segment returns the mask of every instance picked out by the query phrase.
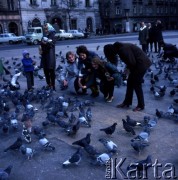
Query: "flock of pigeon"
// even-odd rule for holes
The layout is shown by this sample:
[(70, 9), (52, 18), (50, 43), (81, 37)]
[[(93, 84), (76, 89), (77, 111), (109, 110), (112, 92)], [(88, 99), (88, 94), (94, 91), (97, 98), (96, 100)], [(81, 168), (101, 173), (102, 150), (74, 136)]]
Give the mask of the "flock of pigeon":
[[(34, 90), (30, 92), (26, 90), (21, 89), (20, 77), (23, 76), (23, 69), (19, 58), (12, 58), (12, 60), (3, 60), (6, 75), (2, 77), (0, 85), (0, 135), (2, 136), (17, 137), (16, 141), (4, 148), (4, 153), (11, 153), (12, 151), (26, 156), (28, 160), (33, 159), (33, 156), (37, 155), (40, 151), (56, 151), (56, 146), (48, 138), (46, 131), (49, 127), (57, 127), (61, 128), (63, 133), (74, 139), (76, 135), (81, 128), (92, 128), (93, 124), (93, 114), (92, 109), (95, 105), (95, 101), (90, 99), (81, 99), (78, 97), (68, 97), (65, 95), (58, 96), (57, 93), (43, 87)], [(117, 143), (112, 141), (112, 136), (116, 132), (117, 122), (115, 122), (108, 127), (101, 127), (99, 130), (103, 133), (103, 137), (97, 141), (104, 146), (105, 151), (101, 152), (92, 145), (91, 144), (91, 133), (86, 133), (86, 136), (74, 141), (71, 145), (77, 147), (76, 152), (70, 156), (67, 160), (63, 162), (62, 166), (66, 167), (78, 165), (81, 161), (84, 153), (89, 155), (90, 163), (97, 166), (105, 165), (112, 157), (116, 157), (119, 151)], [(122, 121), (122, 126), (125, 132), (130, 134), (132, 138), (130, 141), (131, 148), (139, 154), (150, 144), (149, 137), (152, 129), (154, 129), (160, 118), (169, 118), (178, 121), (178, 108), (175, 107), (178, 103), (178, 99), (174, 98), (172, 104), (169, 105), (167, 111), (156, 109), (155, 116), (156, 117), (144, 116), (142, 121), (137, 121), (133, 119), (128, 115)], [(178, 81), (177, 77), (178, 71), (178, 64), (176, 60), (168, 63), (164, 61), (160, 57), (155, 58), (153, 55), (149, 55), (152, 62), (152, 66), (146, 73), (145, 78), (150, 79), (150, 94), (155, 97), (156, 100), (160, 100), (165, 96), (175, 97), (178, 93)], [(144, 164), (152, 164), (151, 155), (148, 155), (147, 158), (140, 161), (136, 161), (133, 166), (128, 166), (126, 170), (137, 167), (142, 172)], [(14, 165), (10, 165), (1, 169), (0, 170), (0, 180), (8, 179), (8, 178)], [(39, 123), (38, 125), (34, 120), (35, 114), (42, 112), (46, 112), (46, 119)], [(60, 64), (57, 68), (55, 73), (59, 75), (62, 69), (62, 64), (66, 61), (61, 52), (55, 56), (60, 59)], [(43, 81), (44, 77), (40, 72), (40, 67), (36, 66), (35, 69), (34, 76)], [(39, 143), (39, 148), (34, 148), (30, 146), (33, 140)], [(123, 86), (125, 83), (126, 78), (124, 73), (123, 76)], [(140, 128), (139, 134), (136, 133), (135, 128)], [(172, 88), (171, 91), (167, 92), (168, 87)], [(37, 57), (33, 56), (34, 60)], [(98, 45), (96, 50), (99, 49)]]

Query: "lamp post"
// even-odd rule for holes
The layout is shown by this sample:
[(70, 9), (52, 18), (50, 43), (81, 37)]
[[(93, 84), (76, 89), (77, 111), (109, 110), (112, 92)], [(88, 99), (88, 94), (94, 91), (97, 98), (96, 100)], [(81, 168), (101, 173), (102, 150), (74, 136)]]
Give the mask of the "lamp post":
[(21, 4), (20, 0), (18, 0), (19, 13), (20, 17), (20, 22), (22, 34), (24, 34), (24, 31), (22, 21), (22, 17), (21, 8)]

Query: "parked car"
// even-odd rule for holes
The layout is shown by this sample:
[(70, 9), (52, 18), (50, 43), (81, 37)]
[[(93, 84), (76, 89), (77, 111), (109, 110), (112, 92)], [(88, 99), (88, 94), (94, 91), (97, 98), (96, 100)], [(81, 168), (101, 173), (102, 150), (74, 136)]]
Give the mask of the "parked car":
[(70, 30), (67, 32), (72, 34), (74, 38), (84, 38), (85, 37), (84, 33), (80, 32), (77, 30)]
[(12, 44), (24, 42), (25, 38), (24, 36), (17, 36), (13, 33), (3, 33), (5, 34), (0, 34), (0, 43), (7, 43)]
[(72, 39), (73, 37), (72, 33), (67, 33), (65, 30), (61, 29), (55, 34), (55, 37), (57, 37), (57, 40)]

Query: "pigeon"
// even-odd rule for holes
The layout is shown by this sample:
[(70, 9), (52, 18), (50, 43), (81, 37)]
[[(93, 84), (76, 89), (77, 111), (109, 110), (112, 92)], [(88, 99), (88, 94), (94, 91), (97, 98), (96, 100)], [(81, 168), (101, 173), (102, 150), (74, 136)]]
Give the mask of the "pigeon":
[(126, 116), (126, 121), (128, 124), (128, 125), (133, 127), (138, 126), (142, 126), (141, 122), (136, 121), (132, 119), (131, 119), (129, 115)]
[(159, 118), (163, 117), (163, 112), (158, 110), (157, 108), (156, 111), (156, 116)]
[(92, 157), (94, 157), (100, 153), (95, 149), (97, 148), (95, 148), (91, 145), (90, 144), (86, 144), (84, 147), (84, 150)]
[(134, 130), (129, 124), (130, 123), (126, 123), (128, 122), (124, 119), (122, 119), (123, 125), (123, 127), (125, 130), (133, 135), (135, 135), (136, 134)]
[(21, 72), (18, 73), (14, 75), (13, 76), (11, 80), (11, 85), (17, 87), (18, 86), (17, 81), (19, 77), (21, 74)]
[(82, 156), (81, 148), (77, 148), (79, 149), (67, 160), (63, 163), (63, 167), (67, 167), (68, 165), (72, 165), (73, 164), (78, 165), (80, 163)]
[(91, 138), (90, 140), (91, 135), (92, 134), (88, 133), (85, 138), (83, 138), (79, 140), (72, 143), (72, 145), (77, 145), (83, 147), (87, 146), (86, 145), (86, 144), (90, 144)]
[(136, 140), (140, 141), (138, 140), (143, 141), (149, 142), (148, 141), (149, 133), (144, 131), (143, 131), (139, 133), (140, 134), (135, 137), (136, 138), (131, 139), (131, 142), (134, 142)]
[(68, 126), (65, 130), (67, 133), (67, 135), (71, 136), (69, 135), (75, 135), (79, 129), (80, 127), (80, 122), (79, 120), (76, 124)]
[(127, 168), (127, 170), (136, 169), (139, 171), (142, 171), (147, 169), (147, 168), (152, 166), (152, 162), (151, 155), (148, 155), (146, 159), (138, 161), (135, 162), (130, 164)]
[(39, 74), (38, 73), (38, 77), (40, 80), (45, 79), (45, 77)]
[(53, 150), (54, 152), (55, 148), (46, 138), (42, 136), (41, 138), (40, 136), (39, 142), (45, 150)]
[(45, 137), (46, 135), (46, 134), (43, 129), (37, 126), (36, 125), (33, 129), (34, 134), (39, 137)]
[(22, 154), (27, 156), (28, 160), (30, 160), (33, 156), (35, 152), (35, 150), (31, 148), (25, 147), (23, 144), (20, 148), (20, 151)]
[(169, 94), (171, 95), (169, 96), (174, 96), (176, 94), (176, 90), (174, 89), (172, 89)]
[(0, 170), (0, 180), (8, 180), (12, 169), (13, 167), (14, 166), (10, 165), (7, 167), (2, 169), (1, 167)]
[(4, 152), (7, 152), (9, 150), (19, 150), (22, 144), (22, 138), (20, 137), (18, 137), (16, 141), (14, 143), (4, 150)]
[(139, 153), (146, 147), (149, 146), (148, 142), (138, 140), (134, 140), (136, 141), (131, 142), (131, 147), (132, 145), (133, 149)]
[(117, 151), (117, 146), (113, 141), (102, 138), (98, 140), (100, 141), (98, 142), (101, 142), (108, 151), (112, 153), (116, 153)]
[(178, 103), (178, 99), (176, 99), (172, 100), (176, 103)]
[(100, 165), (106, 165), (107, 162), (111, 159), (111, 155), (106, 153), (103, 153), (99, 155), (96, 157), (96, 162), (93, 164)]
[(84, 113), (79, 112), (79, 120), (81, 125), (84, 125), (88, 127), (91, 127), (90, 123), (89, 123), (83, 114)]
[(96, 48), (97, 52), (99, 50), (100, 46), (99, 44)]
[(69, 118), (69, 121), (67, 121), (71, 124), (73, 124), (76, 120), (76, 118), (74, 114), (72, 112)]
[(91, 122), (92, 118), (92, 114), (91, 109), (89, 106), (88, 109), (86, 111), (86, 118), (88, 122)]
[(112, 135), (115, 131), (117, 123), (113, 123), (113, 125), (103, 129), (100, 129), (100, 131), (104, 131), (107, 135)]
[(24, 125), (22, 131), (22, 136), (24, 140), (28, 143), (31, 143), (32, 139), (31, 141), (31, 136), (29, 131), (28, 130)]

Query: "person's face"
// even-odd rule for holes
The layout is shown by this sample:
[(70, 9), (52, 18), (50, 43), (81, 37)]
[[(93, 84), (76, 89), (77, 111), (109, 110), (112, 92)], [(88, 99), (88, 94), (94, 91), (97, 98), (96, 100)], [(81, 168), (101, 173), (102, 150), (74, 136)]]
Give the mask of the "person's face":
[(72, 54), (70, 54), (67, 59), (70, 63), (76, 62), (75, 61), (75, 56)]
[(99, 65), (95, 63), (92, 63), (92, 67), (95, 69), (98, 69)]
[(80, 59), (85, 60), (87, 57), (88, 56), (84, 53), (80, 53), (79, 56)]
[(25, 56), (25, 58), (29, 58), (29, 54), (27, 53)]

